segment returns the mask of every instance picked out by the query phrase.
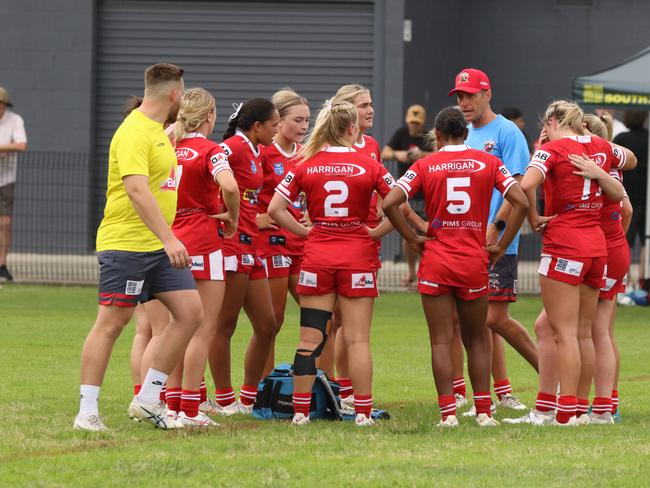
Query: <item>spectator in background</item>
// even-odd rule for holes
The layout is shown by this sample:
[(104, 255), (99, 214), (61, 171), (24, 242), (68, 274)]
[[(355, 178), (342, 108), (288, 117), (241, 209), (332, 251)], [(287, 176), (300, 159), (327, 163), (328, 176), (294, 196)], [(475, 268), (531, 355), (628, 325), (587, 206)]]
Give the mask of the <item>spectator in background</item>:
[(513, 122), (521, 131), (523, 133), (526, 140), (529, 152), (531, 156), (534, 151), (534, 146), (533, 142), (525, 130), (526, 123), (521, 110), (515, 107), (507, 107), (502, 110), (501, 115), (507, 119)]
[[(430, 154), (434, 151), (431, 138), (425, 129), (426, 117), (426, 110), (420, 105), (415, 104), (410, 106), (407, 110), (405, 118), (406, 125), (397, 129), (387, 144), (382, 150), (382, 160), (394, 160), (398, 162), (396, 178), (401, 177), (414, 161)], [(416, 266), (417, 256), (405, 240), (402, 240), (402, 250), (408, 266), (408, 274), (402, 278), (401, 284), (408, 287), (416, 282)], [(411, 201), (412, 208), (422, 217), (426, 219), (424, 212), (424, 203), (421, 191)]]
[(6, 259), (11, 242), (12, 234), (12, 216), (17, 165), (17, 153), (27, 151), (27, 141), (23, 119), (17, 114), (10, 110), (13, 106), (10, 100), (9, 94), (5, 88), (0, 87), (0, 281), (9, 281), (13, 279), (6, 265)]
[(645, 244), (646, 198), (648, 163), (648, 129), (644, 128), (648, 113), (644, 111), (625, 111), (623, 120), (628, 131), (621, 133), (614, 137), (613, 142), (629, 149), (634, 153), (638, 161), (637, 167), (625, 175), (624, 184), (633, 208), (633, 214), (627, 234), (628, 243), (632, 249), (635, 245), (637, 234), (640, 238), (641, 254), (638, 280), (642, 283), (646, 276), (644, 268)]

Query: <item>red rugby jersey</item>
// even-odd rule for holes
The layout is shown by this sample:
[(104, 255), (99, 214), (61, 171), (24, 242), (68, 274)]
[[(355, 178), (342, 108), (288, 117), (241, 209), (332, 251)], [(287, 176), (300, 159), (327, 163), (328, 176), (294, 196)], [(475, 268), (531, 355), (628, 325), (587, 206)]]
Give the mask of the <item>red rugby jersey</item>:
[(240, 193), (240, 208), (237, 232), (234, 238), (224, 240), (224, 256), (247, 253), (255, 253), (258, 241), (258, 232), (256, 216), (259, 211), (259, 196), (263, 181), (263, 173), (260, 152), (242, 131), (237, 131), (235, 135), (227, 139), (220, 144), (225, 153), (238, 185)]
[(183, 242), (190, 255), (208, 254), (222, 247), (223, 239), (218, 235), (219, 221), (207, 215), (217, 210), (219, 197), (219, 186), (215, 181), (215, 175), (221, 171), (231, 170), (226, 155), (218, 144), (209, 140), (199, 133), (191, 133), (177, 143), (176, 152), (178, 163), (177, 175), (178, 189), (178, 198), (176, 215), (172, 229), (177, 238)]
[(602, 191), (597, 183), (590, 179), (573, 174), (576, 170), (567, 157), (571, 154), (586, 154), (607, 172), (612, 168), (621, 168), (625, 162), (625, 153), (602, 138), (590, 135), (565, 137), (544, 144), (534, 153), (529, 166), (541, 171), (544, 177), (545, 207), (545, 214), (558, 216), (549, 222), (543, 234), (543, 253), (564, 257), (594, 257), (607, 256), (604, 234), (600, 226), (600, 212), (603, 205)]
[[(464, 145), (447, 145), (439, 151), (416, 161), (396, 183), (406, 194), (408, 199), (421, 190), (425, 200), (427, 214), (430, 218), (427, 236), (435, 238), (425, 243), (425, 252), (437, 256), (437, 265), (454, 271), (450, 274), (443, 269), (435, 270), (438, 275), (454, 275), (462, 278), (464, 269), (469, 273), (475, 266), (467, 266), (478, 259), (484, 262), (481, 268), (487, 270), (489, 256), (485, 249), (486, 231), (490, 210), (490, 202), (495, 188), (504, 195), (516, 182), (507, 169), (497, 157), (479, 150), (472, 149)], [(474, 281), (472, 276), (468, 276), (450, 286), (463, 286)]]
[(394, 181), (391, 175), (382, 165), (350, 148), (344, 147), (328, 147), (311, 158), (297, 165), (277, 187), (276, 191), (291, 203), (303, 191), (306, 196), (308, 213), (314, 225), (304, 246), (303, 264), (305, 268), (324, 268), (370, 270), (376, 269), (376, 245), (367, 232), (365, 225), (367, 221), (371, 198), (374, 191), (384, 197), (393, 185)]
[[(262, 188), (259, 195), (259, 213), (267, 213), (268, 206), (277, 186), (285, 177), (288, 172), (292, 171), (297, 161), (296, 154), (299, 149), (299, 145), (295, 144), (292, 153), (287, 153), (278, 145), (274, 141), (273, 145), (261, 147), (261, 160), (264, 178)], [(298, 255), (303, 253), (304, 239), (280, 227), (278, 230), (267, 229), (259, 231), (258, 255), (262, 257), (269, 257), (275, 255)], [(300, 194), (296, 200), (288, 207), (295, 219), (300, 220), (304, 215), (304, 194)]]
[[(623, 205), (622, 201), (612, 201), (605, 196), (603, 206), (600, 212), (600, 224), (605, 236), (607, 249), (611, 249), (623, 245), (627, 245), (627, 239), (622, 224), (621, 210)], [(611, 170), (610, 175), (622, 182), (622, 171), (618, 170)]]
[[(356, 151), (369, 157), (375, 160), (381, 164), (381, 151), (378, 142), (373, 137), (363, 134), (361, 143), (355, 143), (353, 147)], [(377, 208), (377, 194), (373, 193), (370, 204), (370, 208), (366, 224), (369, 228), (374, 228), (380, 224), (379, 223)]]

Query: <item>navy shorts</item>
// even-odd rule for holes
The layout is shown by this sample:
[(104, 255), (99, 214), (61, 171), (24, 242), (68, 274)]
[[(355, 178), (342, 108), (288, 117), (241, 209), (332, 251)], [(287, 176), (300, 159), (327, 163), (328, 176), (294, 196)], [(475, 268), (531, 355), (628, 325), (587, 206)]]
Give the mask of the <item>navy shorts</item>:
[(518, 290), (517, 275), (517, 269), (518, 259), (517, 255), (504, 255), (495, 265), (493, 269), (489, 271), (489, 288), (490, 292), (489, 299), (490, 302), (516, 302)]
[(196, 284), (190, 269), (179, 269), (173, 268), (164, 250), (150, 252), (104, 251), (96, 253), (100, 266), (99, 287), (99, 304), (108, 306), (135, 307), (138, 302), (143, 302), (155, 297), (157, 293), (182, 290), (196, 289)]

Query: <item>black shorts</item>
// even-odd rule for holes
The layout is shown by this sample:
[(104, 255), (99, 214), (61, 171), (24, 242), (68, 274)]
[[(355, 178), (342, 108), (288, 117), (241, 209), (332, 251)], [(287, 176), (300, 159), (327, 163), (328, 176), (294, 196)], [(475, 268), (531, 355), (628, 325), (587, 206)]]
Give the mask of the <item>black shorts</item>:
[(11, 216), (13, 211), (15, 184), (11, 183), (0, 187), (0, 216)]
[(151, 252), (104, 251), (96, 253), (100, 266), (99, 287), (99, 304), (108, 306), (135, 307), (138, 302), (143, 302), (155, 297), (157, 293), (172, 291), (196, 289), (196, 284), (190, 269), (179, 269), (173, 268), (168, 257), (163, 250)]
[(517, 255), (504, 255), (495, 265), (493, 269), (489, 271), (489, 287), (490, 291), (489, 302), (515, 302), (518, 293), (517, 270), (518, 259)]

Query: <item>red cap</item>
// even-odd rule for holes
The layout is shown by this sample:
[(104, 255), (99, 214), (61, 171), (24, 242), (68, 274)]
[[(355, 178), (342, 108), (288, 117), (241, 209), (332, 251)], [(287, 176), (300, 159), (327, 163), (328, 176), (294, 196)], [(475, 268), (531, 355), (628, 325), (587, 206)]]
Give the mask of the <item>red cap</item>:
[(467, 68), (458, 73), (455, 79), (455, 88), (451, 90), (447, 95), (450, 96), (457, 92), (476, 93), (482, 90), (487, 90), (491, 89), (490, 81), (487, 75), (482, 71), (477, 69)]

